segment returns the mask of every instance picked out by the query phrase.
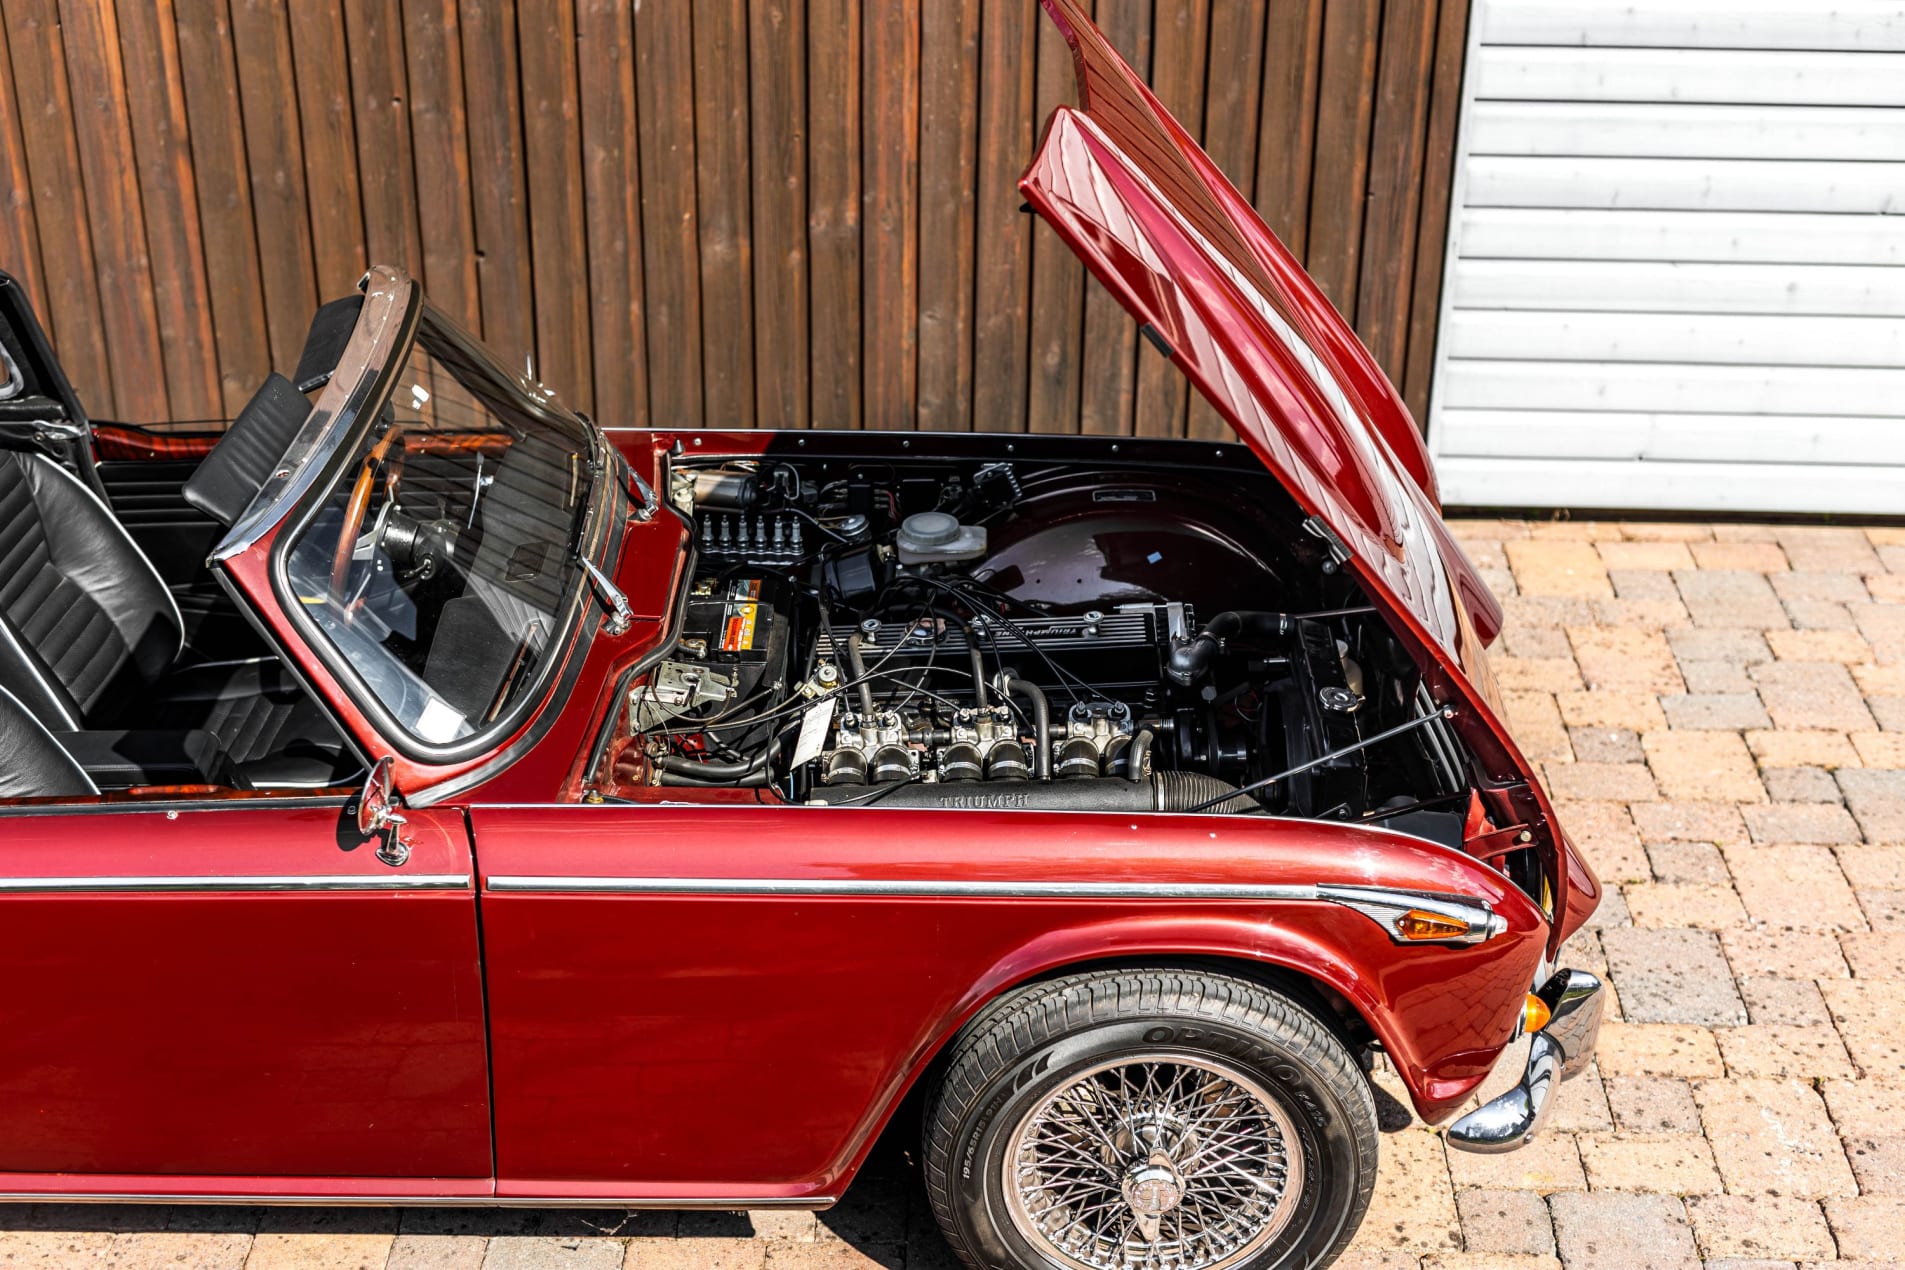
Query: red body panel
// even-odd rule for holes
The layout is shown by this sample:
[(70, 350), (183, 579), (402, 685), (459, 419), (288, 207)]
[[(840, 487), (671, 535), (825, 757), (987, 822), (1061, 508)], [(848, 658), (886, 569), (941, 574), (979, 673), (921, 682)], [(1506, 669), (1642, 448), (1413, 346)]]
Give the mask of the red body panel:
[[(171, 892), (58, 890), (0, 894), (0, 963), (7, 967), (7, 989), (0, 997), (0, 1171), (11, 1173), (487, 1178), (491, 1167), (483, 1009), (474, 903), (469, 885), (435, 891), (216, 892), (219, 880), (232, 877), (397, 879), (332, 807), (111, 811), (10, 817), (0, 823), (0, 874), (11, 880), (194, 878), (204, 887)], [(467, 832), (460, 815), (416, 814), (411, 873), (468, 877), (472, 871)], [(0, 1189), (74, 1190), (71, 1177), (30, 1188), (17, 1178)]]
[[(570, 1194), (578, 1182), (610, 1184), (637, 1196), (671, 1183), (723, 1194), (754, 1184), (801, 1196), (838, 1191), (921, 1066), (973, 1011), (1002, 988), (1065, 965), (1103, 958), (1221, 956), (1296, 969), (1347, 997), (1383, 1039), (1426, 1116), (1443, 1116), (1485, 1076), (1507, 1039), (1539, 957), (1545, 926), (1531, 904), (1498, 876), (1464, 856), (1415, 840), (1299, 821), (1213, 824), (1201, 818), (757, 807), (476, 808), (472, 814), (483, 878), (501, 1195), (529, 1186)], [(1492, 900), (1509, 932), (1477, 949), (1398, 948), (1371, 919), (1331, 903), (705, 894), (526, 893), (488, 889), (498, 877), (1281, 884), (1333, 881), (1463, 893)]]

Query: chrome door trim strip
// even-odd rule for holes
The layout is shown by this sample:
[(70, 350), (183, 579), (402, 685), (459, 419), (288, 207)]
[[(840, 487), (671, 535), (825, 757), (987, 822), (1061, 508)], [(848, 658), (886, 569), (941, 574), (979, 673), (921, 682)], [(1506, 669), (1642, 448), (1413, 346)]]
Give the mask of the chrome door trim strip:
[(0, 1203), (155, 1204), (234, 1205), (285, 1207), (319, 1206), (354, 1207), (579, 1208), (649, 1210), (740, 1211), (754, 1209), (826, 1209), (838, 1203), (837, 1195), (798, 1198), (764, 1197), (721, 1197), (668, 1199), (610, 1196), (562, 1197), (479, 1195), (301, 1195), (279, 1196), (237, 1193), (0, 1192)]
[(469, 874), (381, 875), (286, 875), (280, 876), (214, 875), (0, 878), (0, 894), (64, 892), (101, 893), (379, 891), (466, 890), (472, 882)]
[(1307, 885), (1243, 885), (1188, 883), (1129, 883), (842, 879), (804, 879), (492, 875), (484, 881), (486, 892), (560, 892), (662, 894), (716, 894), (774, 896), (841, 896), (1062, 899), (1080, 898), (1296, 901), (1324, 899), (1319, 887)]

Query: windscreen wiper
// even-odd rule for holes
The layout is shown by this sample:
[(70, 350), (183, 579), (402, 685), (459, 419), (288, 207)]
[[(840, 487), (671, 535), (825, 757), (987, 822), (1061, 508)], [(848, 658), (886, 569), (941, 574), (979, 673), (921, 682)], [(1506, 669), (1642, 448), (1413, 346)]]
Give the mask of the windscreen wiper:
[(620, 636), (630, 629), (633, 619), (632, 608), (624, 592), (599, 568), (585, 557), (578, 555), (578, 560), (595, 594), (603, 603), (608, 612), (605, 622), (605, 631), (612, 636)]

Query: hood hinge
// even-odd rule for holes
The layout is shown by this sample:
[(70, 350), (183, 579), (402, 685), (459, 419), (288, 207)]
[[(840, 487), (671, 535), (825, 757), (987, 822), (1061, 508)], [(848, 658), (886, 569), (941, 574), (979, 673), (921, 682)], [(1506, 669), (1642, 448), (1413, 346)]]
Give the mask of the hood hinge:
[(1302, 522), (1302, 530), (1324, 542), (1329, 551), (1330, 561), (1325, 567), (1325, 572), (1333, 572), (1339, 567), (1354, 558), (1353, 553), (1329, 525), (1317, 516), (1310, 516)]

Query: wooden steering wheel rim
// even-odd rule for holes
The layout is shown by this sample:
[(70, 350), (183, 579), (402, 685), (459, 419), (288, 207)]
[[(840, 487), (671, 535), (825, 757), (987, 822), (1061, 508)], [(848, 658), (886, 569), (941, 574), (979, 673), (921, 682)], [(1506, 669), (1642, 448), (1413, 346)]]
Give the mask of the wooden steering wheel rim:
[(374, 485), (375, 456), (366, 459), (354, 483), (333, 557), (330, 585), (332, 595), (341, 599), (348, 583), (350, 568), (357, 538), (361, 531)]

